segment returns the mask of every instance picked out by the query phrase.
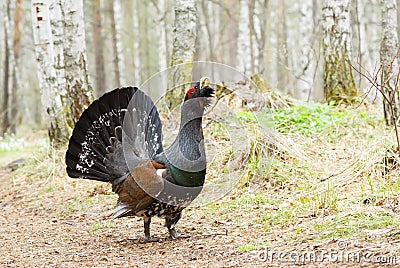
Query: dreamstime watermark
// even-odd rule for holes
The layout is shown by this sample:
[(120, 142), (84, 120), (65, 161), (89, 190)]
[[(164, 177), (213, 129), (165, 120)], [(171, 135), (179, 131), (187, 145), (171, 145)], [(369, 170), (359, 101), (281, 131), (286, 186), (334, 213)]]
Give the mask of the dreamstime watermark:
[(400, 264), (400, 255), (388, 254), (383, 254), (364, 249), (348, 250), (348, 241), (339, 241), (336, 249), (325, 249), (308, 251), (304, 250), (289, 250), (285, 251), (275, 250), (273, 248), (267, 247), (257, 251), (255, 257), (258, 262), (271, 263), (281, 263), (304, 264), (320, 263), (351, 264), (380, 264), (395, 265)]

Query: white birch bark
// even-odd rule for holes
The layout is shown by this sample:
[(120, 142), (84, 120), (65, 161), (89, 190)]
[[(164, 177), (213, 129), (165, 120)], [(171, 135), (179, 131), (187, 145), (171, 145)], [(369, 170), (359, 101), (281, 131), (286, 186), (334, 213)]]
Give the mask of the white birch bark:
[(323, 13), (324, 23), (323, 25), (325, 33), (324, 38), (324, 44), (327, 48), (327, 55), (334, 54), (339, 50), (345, 49), (343, 53), (349, 56), (351, 55), (351, 35), (349, 11), (349, 0), (324, 0), (323, 7)]
[(59, 0), (50, 0), (49, 6), (50, 18), (50, 25), (52, 33), (53, 49), (53, 57), (54, 66), (56, 73), (57, 91), (60, 93), (55, 95), (65, 95), (66, 93), (65, 67), (64, 64), (64, 30), (62, 9), (61, 4), (63, 3)]
[(298, 44), (292, 47), (297, 48), (299, 54), (298, 61), (295, 66), (297, 66), (295, 69), (297, 81), (297, 87), (295, 94), (298, 99), (303, 100), (307, 100), (313, 87), (313, 83), (315, 70), (315, 55), (313, 49), (313, 23), (309, 23), (313, 21), (312, 15), (312, 0), (305, 0), (300, 3), (299, 9), (300, 11), (299, 32)]
[(51, 28), (50, 11), (49, 13), (50, 0), (32, 0), (31, 4), (32, 18), (33, 32), (35, 47), (36, 57), (38, 64), (38, 74), (41, 92), (41, 97), (44, 117), (44, 121), (46, 122), (51, 142), (57, 143), (65, 140), (68, 135), (65, 124), (62, 107), (57, 99), (58, 96), (57, 91), (58, 86), (56, 76), (56, 71), (54, 65), (54, 48)]
[(246, 0), (240, 0), (240, 11), (238, 31), (238, 41), (237, 62), (237, 66), (238, 70), (246, 75), (251, 75), (250, 70), (251, 72), (251, 54), (250, 41), (249, 16), (249, 8)]
[(400, 39), (400, 0), (397, 0), (397, 28), (398, 42)]
[(196, 34), (196, 14), (197, 10), (196, 5), (196, 1), (192, 0), (175, 0), (175, 26), (174, 30), (173, 51), (173, 64), (187, 63), (191, 64), (193, 60), (195, 46)]
[(196, 32), (197, 20), (196, 11), (197, 13), (196, 0), (175, 0), (175, 15), (174, 32), (172, 58), (171, 65), (174, 66), (172, 77), (170, 79), (170, 83), (169, 88), (177, 87), (177, 89), (171, 92), (167, 97), (170, 107), (175, 107), (180, 102), (188, 83), (192, 82), (192, 70), (195, 51)]
[(380, 56), (383, 74), (381, 83), (383, 86), (383, 90), (386, 96), (393, 101), (392, 106), (394, 109), (394, 116), (392, 113), (388, 102), (384, 100), (384, 114), (387, 125), (394, 125), (399, 118), (400, 114), (400, 103), (397, 80), (399, 75), (399, 44), (397, 34), (397, 5), (396, 0), (381, 0), (382, 8), (382, 39), (381, 43)]
[(62, 96), (62, 101), (65, 103), (69, 102), (70, 111), (68, 111), (67, 123), (72, 127), (76, 123), (84, 109), (89, 105), (93, 98), (92, 92), (92, 88), (89, 81), (87, 66), (86, 47), (83, 11), (83, 4), (82, 0), (63, 0), (64, 30), (65, 37), (64, 40), (64, 57), (65, 67), (66, 87), (67, 95)]
[(397, 25), (398, 21), (397, 14), (397, 5), (396, 0), (381, 0), (382, 8), (382, 37), (380, 54), (381, 62), (384, 68), (388, 70), (393, 61), (394, 66), (392, 68), (394, 72), (398, 70), (398, 59), (395, 57), (398, 51), (399, 47), (397, 32)]
[(324, 94), (327, 101), (343, 102), (347, 103), (352, 102), (357, 94), (357, 90), (355, 86), (351, 65), (348, 63), (351, 62), (351, 33), (349, 7), (349, 0), (324, 0), (322, 9), (324, 35), (323, 41), (324, 59)]

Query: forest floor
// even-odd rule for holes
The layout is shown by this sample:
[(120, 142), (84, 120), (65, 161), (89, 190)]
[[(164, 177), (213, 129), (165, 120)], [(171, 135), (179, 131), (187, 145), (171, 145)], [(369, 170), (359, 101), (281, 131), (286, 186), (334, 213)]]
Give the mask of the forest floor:
[[(14, 170), (0, 168), (0, 267), (278, 267), (305, 264), (310, 267), (335, 267), (339, 265), (347, 267), (394, 265), (400, 263), (400, 236), (395, 233), (400, 230), (399, 203), (400, 182), (398, 169), (391, 164), (398, 160), (392, 149), (395, 141), (393, 131), (385, 127), (378, 108), (372, 106), (346, 109), (322, 105), (307, 105), (273, 111), (272, 115), (276, 123), (276, 132), (270, 165), (266, 168), (262, 165), (263, 143), (252, 142), (251, 160), (242, 168), (242, 179), (234, 191), (219, 200), (205, 206), (193, 206), (185, 211), (177, 227), (185, 238), (170, 240), (161, 219), (154, 219), (151, 226), (152, 235), (161, 238), (160, 242), (143, 243), (143, 224), (140, 218), (111, 219), (117, 196), (110, 192), (108, 185), (92, 181), (69, 179), (65, 172), (64, 159), (65, 149), (51, 150), (45, 146), (44, 132), (18, 138), (10, 137), (0, 141), (0, 167), (20, 158), (26, 158), (27, 162)], [(241, 113), (242, 120), (252, 123), (251, 114)], [(210, 166), (210, 177), (219, 167)]]

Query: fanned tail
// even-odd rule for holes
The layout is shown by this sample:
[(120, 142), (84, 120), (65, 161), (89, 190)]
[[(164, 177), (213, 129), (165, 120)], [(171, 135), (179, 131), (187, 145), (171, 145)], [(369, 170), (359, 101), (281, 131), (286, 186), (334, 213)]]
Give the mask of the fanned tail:
[[(132, 167), (133, 163), (140, 163), (140, 159), (153, 159), (155, 156), (163, 151), (162, 144), (162, 135), (161, 124), (158, 112), (152, 100), (144, 93), (136, 87), (126, 87), (117, 89), (105, 94), (97, 100), (92, 103), (82, 114), (73, 131), (66, 154), (66, 162), (68, 175), (73, 178), (81, 178), (114, 183), (114, 181), (121, 183), (126, 175)], [(125, 159), (126, 154), (123, 149), (129, 147), (133, 151), (132, 159)], [(128, 168), (127, 162), (131, 161)], [(138, 161), (132, 161), (135, 157)]]

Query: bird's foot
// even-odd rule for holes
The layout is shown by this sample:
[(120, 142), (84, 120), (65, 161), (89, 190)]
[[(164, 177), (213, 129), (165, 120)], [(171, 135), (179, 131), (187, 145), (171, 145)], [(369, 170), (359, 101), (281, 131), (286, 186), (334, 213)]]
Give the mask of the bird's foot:
[(145, 236), (143, 239), (143, 243), (156, 242), (161, 242), (162, 240), (161, 238), (149, 236)]
[(189, 238), (192, 236), (188, 235), (184, 235), (180, 234), (175, 230), (177, 229), (171, 229), (169, 230), (170, 238), (173, 240), (178, 239), (182, 239)]

